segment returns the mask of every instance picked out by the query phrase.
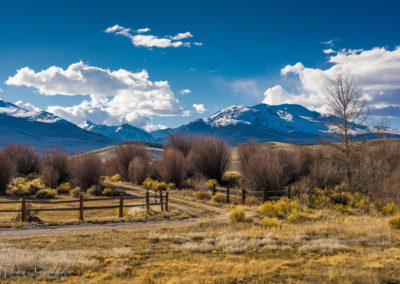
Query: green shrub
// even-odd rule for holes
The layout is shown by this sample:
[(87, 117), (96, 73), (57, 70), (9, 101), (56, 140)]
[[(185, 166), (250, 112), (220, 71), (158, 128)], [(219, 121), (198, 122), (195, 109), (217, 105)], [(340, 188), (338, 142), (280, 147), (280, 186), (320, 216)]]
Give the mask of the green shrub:
[(382, 208), (382, 212), (383, 214), (388, 216), (389, 215), (394, 215), (400, 212), (400, 210), (398, 206), (394, 203), (392, 203), (394, 202), (390, 203), (386, 205)]
[(260, 211), (263, 214), (269, 217), (284, 217), (288, 215), (294, 211), (302, 211), (302, 209), (298, 201), (294, 201), (290, 200), (287, 198), (282, 198), (278, 201), (268, 201), (262, 204)]
[(220, 193), (216, 193), (212, 198), (212, 202), (213, 201), (217, 203), (221, 203), (225, 201), (225, 197), (224, 195)]
[(109, 187), (105, 187), (102, 193), (102, 194), (106, 196), (114, 196), (118, 195), (118, 191), (116, 191), (113, 189)]
[(272, 218), (266, 217), (258, 223), (262, 227), (267, 228), (276, 227), (280, 228), (282, 225), (282, 221), (278, 220), (277, 218)]
[(57, 191), (54, 189), (48, 188), (47, 188), (39, 190), (36, 194), (35, 197), (41, 199), (46, 199), (55, 197), (57, 195)]
[(90, 187), (87, 191), (87, 192), (89, 195), (98, 196), (102, 195), (102, 191), (103, 192), (101, 187), (97, 185), (94, 185)]
[(244, 220), (245, 218), (245, 213), (243, 209), (239, 207), (237, 208), (231, 212), (230, 216), (230, 220), (233, 222), (240, 222)]
[(400, 229), (400, 216), (397, 216), (389, 220), (389, 224), (392, 228), (396, 229)]
[(59, 194), (66, 194), (70, 192), (71, 188), (72, 188), (71, 183), (67, 182), (65, 182), (59, 185), (58, 190), (57, 190)]
[(81, 191), (80, 187), (76, 187), (70, 190), (70, 194), (74, 197), (79, 197), (81, 193)]

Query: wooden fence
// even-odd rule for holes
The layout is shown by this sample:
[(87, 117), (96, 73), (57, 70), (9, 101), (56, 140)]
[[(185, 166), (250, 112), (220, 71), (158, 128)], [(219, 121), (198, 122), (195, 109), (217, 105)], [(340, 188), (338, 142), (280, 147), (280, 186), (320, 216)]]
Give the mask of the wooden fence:
[[(164, 193), (160, 191), (159, 195), (150, 196), (149, 190), (144, 196), (127, 195), (121, 190), (119, 197), (108, 197), (86, 198), (81, 194), (78, 199), (57, 201), (37, 200), (28, 199), (24, 196), (21, 200), (15, 201), (0, 201), (0, 204), (20, 204), (20, 209), (0, 209), (0, 213), (11, 212), (16, 212), (21, 214), (21, 222), (27, 222), (28, 212), (58, 211), (79, 211), (79, 220), (84, 222), (84, 210), (95, 210), (119, 208), (118, 217), (122, 218), (124, 214), (122, 209), (133, 207), (144, 207), (146, 211), (146, 215), (150, 213), (150, 206), (160, 205), (162, 211), (168, 211), (168, 192)], [(49, 205), (56, 204), (68, 204), (70, 203), (78, 203), (78, 207), (45, 208), (29, 208), (28, 204), (45, 204)], [(95, 206), (85, 206), (85, 203), (96, 201), (106, 201), (115, 200), (119, 198), (119, 205)], [(125, 204), (125, 200), (144, 200), (146, 203), (134, 204)], [(154, 201), (152, 204), (149, 200), (154, 196)]]
[(242, 203), (244, 204), (247, 197), (247, 196), (251, 196), (262, 199), (262, 201), (272, 200), (276, 200), (281, 198), (285, 196), (291, 197), (291, 192), (287, 190), (269, 191), (266, 190), (260, 191), (249, 190), (244, 188), (240, 189), (233, 189), (229, 187), (224, 188), (222, 187), (217, 187), (215, 184), (211, 190), (213, 196), (217, 193), (225, 193), (226, 197), (226, 202), (230, 204), (230, 197), (233, 196), (241, 198)]

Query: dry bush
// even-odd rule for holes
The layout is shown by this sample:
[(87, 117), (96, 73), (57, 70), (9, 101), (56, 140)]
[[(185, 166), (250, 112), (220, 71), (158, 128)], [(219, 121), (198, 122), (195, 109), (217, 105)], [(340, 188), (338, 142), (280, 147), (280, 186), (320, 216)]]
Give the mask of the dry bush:
[(345, 172), (343, 167), (341, 167), (339, 163), (331, 156), (325, 155), (315, 160), (315, 161), (308, 176), (307, 183), (308, 188), (311, 189), (317, 187), (323, 188), (328, 187), (333, 187), (336, 185), (341, 184), (344, 180), (345, 176)]
[(70, 162), (70, 168), (72, 180), (74, 184), (78, 186), (82, 189), (85, 190), (92, 186), (97, 184), (99, 180), (103, 170), (102, 163), (101, 159), (96, 155), (92, 153), (87, 153), (89, 154), (85, 154), (73, 157)]
[(34, 172), (38, 172), (40, 167), (40, 159), (39, 155), (35, 152), (34, 148), (26, 145), (20, 144), (11, 144), (4, 147), (3, 151), (4, 155), (8, 156), (10, 160), (15, 163), (15, 168), (18, 173), (26, 175)]
[(44, 151), (41, 158), (41, 164), (40, 168), (43, 179), (46, 185), (55, 188), (62, 183), (67, 181), (70, 179), (69, 158), (65, 152), (56, 148), (52, 148), (54, 149)]
[(187, 157), (194, 144), (194, 138), (192, 135), (180, 133), (175, 133), (177, 134), (173, 134), (169, 135), (165, 149), (166, 148), (174, 148), (182, 152), (185, 157)]
[(226, 141), (221, 138), (214, 137), (210, 136), (206, 136), (198, 135), (195, 139), (194, 145), (189, 155), (189, 160), (192, 168), (198, 173), (210, 179), (216, 179), (220, 182), (223, 175), (227, 170), (230, 164), (231, 160), (231, 152), (229, 147)]
[(174, 183), (178, 187), (180, 187), (186, 177), (188, 167), (187, 162), (185, 158), (183, 153), (179, 150), (174, 148), (167, 148), (163, 153), (161, 158), (161, 162), (158, 166), (159, 175), (161, 176), (163, 181)]
[(243, 172), (245, 182), (247, 182), (250, 187), (256, 190), (267, 190), (269, 191), (280, 190), (290, 182), (294, 180), (296, 176), (296, 167), (294, 155), (283, 150), (279, 151), (256, 148), (245, 159), (241, 159), (241, 168)]
[(143, 158), (145, 160), (150, 162), (151, 158), (147, 148), (145, 144), (137, 143), (132, 143), (130, 144), (121, 144), (116, 148), (116, 152), (115, 157), (106, 162), (106, 174), (110, 176), (114, 174), (119, 173), (124, 180), (129, 180), (129, 166), (131, 162), (134, 158), (138, 156)]
[(7, 185), (10, 181), (15, 171), (15, 165), (11, 159), (6, 155), (4, 153), (0, 152), (0, 194), (4, 194), (6, 190)]
[(147, 160), (140, 156), (136, 156), (130, 163), (128, 169), (128, 176), (130, 181), (135, 183), (139, 185), (141, 185), (146, 178), (148, 177), (149, 173), (149, 160)]
[(210, 200), (211, 198), (211, 193), (203, 190), (199, 190), (201, 191), (197, 191), (193, 193), (193, 196), (195, 200)]

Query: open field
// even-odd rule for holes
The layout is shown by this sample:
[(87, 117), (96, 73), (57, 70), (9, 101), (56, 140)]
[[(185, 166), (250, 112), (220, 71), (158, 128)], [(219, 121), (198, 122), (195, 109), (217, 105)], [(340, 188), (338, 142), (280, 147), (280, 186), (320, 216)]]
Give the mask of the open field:
[[(283, 222), (281, 227), (263, 228), (256, 223), (258, 207), (245, 207), (246, 218), (243, 222), (235, 223), (227, 221), (207, 221), (170, 227), (166, 226), (133, 230), (116, 230), (93, 233), (9, 238), (4, 237), (0, 240), (1, 270), (19, 267), (25, 271), (31, 271), (35, 267), (44, 270), (51, 268), (66, 272), (67, 276), (54, 276), (69, 283), (73, 283), (106, 281), (116, 283), (233, 283), (244, 282), (249, 283), (284, 282), (299, 283), (308, 282), (319, 283), (323, 282), (342, 283), (352, 282), (361, 283), (397, 283), (400, 279), (400, 248), (400, 232), (388, 227), (388, 218), (377, 215), (344, 215), (332, 210), (316, 210), (311, 213), (319, 218), (315, 221), (298, 223)], [(27, 278), (23, 276), (15, 277), (4, 281), (24, 283)], [(47, 276), (41, 275), (36, 280), (52, 280)]]

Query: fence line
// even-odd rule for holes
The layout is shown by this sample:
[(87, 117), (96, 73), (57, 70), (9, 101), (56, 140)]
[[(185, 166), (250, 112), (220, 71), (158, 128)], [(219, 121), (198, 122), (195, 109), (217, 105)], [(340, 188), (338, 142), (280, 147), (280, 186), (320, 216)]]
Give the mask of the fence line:
[[(146, 214), (150, 214), (150, 206), (160, 205), (162, 212), (168, 211), (168, 191), (164, 196), (161, 190), (158, 197), (155, 192), (153, 196), (147, 191), (145, 196), (125, 195), (125, 191), (121, 191), (119, 196), (117, 197), (84, 198), (82, 194), (77, 199), (61, 201), (52, 201), (30, 200), (23, 196), (21, 200), (15, 201), (0, 201), (0, 204), (21, 204), (21, 209), (0, 209), (0, 213), (19, 212), (21, 213), (21, 221), (26, 222), (27, 220), (28, 212), (37, 212), (60, 211), (79, 211), (79, 220), (84, 221), (84, 210), (93, 210), (110, 209), (119, 208), (118, 217), (123, 218), (123, 208), (140, 207), (145, 207)], [(68, 204), (71, 203), (78, 203), (79, 207), (46, 208), (28, 208), (28, 204)], [(119, 199), (119, 205), (93, 206), (84, 206), (84, 202), (103, 201), (116, 200)], [(124, 204), (124, 200), (145, 200), (145, 203), (135, 204)], [(156, 198), (155, 202), (150, 203), (150, 198), (152, 197)], [(156, 202), (158, 198), (160, 202)]]

